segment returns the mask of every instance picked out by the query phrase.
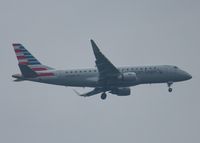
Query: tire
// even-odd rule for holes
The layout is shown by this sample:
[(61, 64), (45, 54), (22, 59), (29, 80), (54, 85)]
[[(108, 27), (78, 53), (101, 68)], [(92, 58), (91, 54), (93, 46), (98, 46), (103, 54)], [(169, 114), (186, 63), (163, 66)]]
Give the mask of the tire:
[(172, 92), (172, 88), (169, 88), (168, 91), (171, 92)]
[(107, 96), (107, 94), (106, 93), (102, 93), (101, 98), (103, 100), (105, 100)]

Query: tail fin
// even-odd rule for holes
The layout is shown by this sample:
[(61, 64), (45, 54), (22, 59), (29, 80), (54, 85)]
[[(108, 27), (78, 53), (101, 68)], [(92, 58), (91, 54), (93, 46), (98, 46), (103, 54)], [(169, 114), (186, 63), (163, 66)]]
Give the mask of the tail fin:
[[(32, 72), (41, 71), (48, 70), (52, 70), (53, 68), (43, 65), (26, 49), (24, 47), (22, 44), (14, 43), (13, 46), (18, 60), (20, 69), (23, 75), (27, 73), (27, 72), (34, 71)], [(33, 72), (32, 75), (34, 75)], [(24, 73), (22, 72), (25, 71)]]
[(33, 78), (38, 76), (38, 74), (29, 67), (26, 65), (20, 65), (19, 63), (19, 67), (23, 76), (27, 78)]

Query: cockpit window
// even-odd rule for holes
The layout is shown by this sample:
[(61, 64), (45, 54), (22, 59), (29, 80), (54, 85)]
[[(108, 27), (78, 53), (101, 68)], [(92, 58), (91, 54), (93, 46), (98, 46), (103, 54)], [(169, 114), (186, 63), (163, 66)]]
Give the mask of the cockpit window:
[(173, 67), (176, 69), (178, 69), (178, 67), (176, 66)]

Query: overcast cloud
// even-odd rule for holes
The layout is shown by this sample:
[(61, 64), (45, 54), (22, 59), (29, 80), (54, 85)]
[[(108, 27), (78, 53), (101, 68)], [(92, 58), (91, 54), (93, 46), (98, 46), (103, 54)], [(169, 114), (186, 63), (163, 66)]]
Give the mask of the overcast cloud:
[[(75, 143), (200, 143), (200, 102), (199, 91), (200, 69), (199, 57), (200, 51), (200, 0), (194, 0), (77, 0), (0, 0), (0, 59), (1, 71), (0, 78), (1, 82), (0, 91), (0, 142), (3, 143)], [(18, 83), (12, 82), (11, 74), (20, 72), (18, 67), (16, 58), (12, 46), (13, 41), (21, 43), (36, 57), (44, 64), (60, 69), (82, 68), (95, 66), (94, 57), (90, 43), (90, 38), (94, 39), (102, 51), (116, 66), (131, 65), (135, 66), (140, 65), (156, 65), (167, 64), (176, 65), (190, 73), (194, 79), (185, 82), (173, 84), (173, 93), (168, 93), (166, 84), (147, 85), (143, 85), (132, 87), (132, 95), (128, 97), (119, 97), (112, 95), (108, 96), (107, 101), (102, 101), (99, 95), (89, 98), (82, 98), (77, 96), (70, 87), (63, 87), (30, 82), (22, 82)], [(82, 89), (75, 88), (81, 92), (87, 92), (89, 88)]]

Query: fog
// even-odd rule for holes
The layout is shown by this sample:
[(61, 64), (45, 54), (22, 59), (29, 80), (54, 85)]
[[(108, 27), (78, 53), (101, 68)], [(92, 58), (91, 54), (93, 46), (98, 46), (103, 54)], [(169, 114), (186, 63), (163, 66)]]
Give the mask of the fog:
[[(200, 118), (199, 111), (200, 107), (199, 86), (200, 75), (199, 77), (200, 66), (199, 62), (200, 32), (200, 8), (200, 1), (196, 0), (126, 0), (122, 1), (118, 0), (55, 0), (41, 0), (43, 1), (36, 0), (32, 1), (28, 0), (0, 0), (0, 15), (1, 19), (0, 26), (0, 56), (1, 72), (0, 77), (1, 81), (0, 92), (0, 142), (5, 143), (42, 143), (46, 142), (51, 143), (59, 142), (80, 143), (100, 143), (104, 142), (115, 143), (131, 143), (135, 142), (140, 143), (187, 143), (189, 142), (196, 143), (200, 142), (199, 134), (200, 130)], [(13, 50), (12, 43), (21, 43), (38, 59), (44, 64), (59, 69), (87, 68), (95, 66), (95, 60), (90, 43), (90, 38), (93, 38), (103, 53), (117, 66), (162, 65), (168, 64), (175, 65), (190, 73), (193, 77), (191, 80), (173, 84), (173, 93), (168, 93), (167, 84), (140, 85), (131, 88), (132, 92), (131, 96), (125, 97), (119, 97), (109, 94), (106, 101), (102, 101), (99, 95), (88, 98), (83, 98), (78, 96), (73, 92), (72, 87), (66, 87), (30, 82), (26, 81), (22, 82), (13, 82), (11, 75), (20, 72), (15, 54)], [(91, 88), (74, 88), (82, 93), (89, 91)]]

